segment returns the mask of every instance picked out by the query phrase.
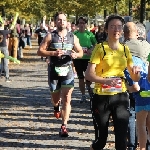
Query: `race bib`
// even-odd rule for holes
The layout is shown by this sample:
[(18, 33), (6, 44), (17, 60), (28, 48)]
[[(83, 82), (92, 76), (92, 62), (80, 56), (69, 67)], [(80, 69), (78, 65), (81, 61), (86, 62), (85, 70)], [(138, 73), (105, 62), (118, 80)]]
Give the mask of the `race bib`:
[(88, 48), (86, 47), (82, 47), (83, 53), (86, 54), (87, 54)]
[(66, 67), (55, 67), (55, 70), (59, 77), (60, 76), (67, 76), (67, 75), (69, 71), (69, 66), (64, 66)]
[(117, 85), (115, 87), (104, 84), (102, 84), (102, 92), (122, 92), (122, 80), (120, 79), (118, 79)]

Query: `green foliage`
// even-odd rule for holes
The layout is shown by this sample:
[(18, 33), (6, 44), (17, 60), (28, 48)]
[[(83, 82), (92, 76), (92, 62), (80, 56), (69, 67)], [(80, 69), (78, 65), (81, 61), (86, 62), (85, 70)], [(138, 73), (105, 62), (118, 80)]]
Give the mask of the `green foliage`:
[[(85, 0), (87, 1), (81, 0), (34, 0), (6, 0), (2, 2), (1, 2), (0, 6), (4, 6), (7, 16), (11, 15), (15, 15), (15, 12), (18, 11), (20, 16), (20, 18), (24, 18), (28, 21), (30, 21), (32, 17), (33, 18), (37, 20), (39, 20), (45, 15), (46, 15), (48, 19), (51, 16), (57, 11), (62, 11), (62, 10), (68, 14), (72, 15), (89, 14), (90, 16), (94, 16), (97, 13), (103, 15), (104, 9), (106, 9), (109, 13), (110, 14), (114, 13), (114, 6), (116, 5), (118, 12), (118, 14), (123, 15), (128, 15), (129, 11), (129, 1), (132, 1), (134, 11), (133, 12), (133, 16), (138, 16), (139, 12), (139, 10), (140, 0)], [(150, 5), (147, 4), (147, 8), (150, 8)], [(147, 0), (147, 2), (150, 1), (150, 0)]]

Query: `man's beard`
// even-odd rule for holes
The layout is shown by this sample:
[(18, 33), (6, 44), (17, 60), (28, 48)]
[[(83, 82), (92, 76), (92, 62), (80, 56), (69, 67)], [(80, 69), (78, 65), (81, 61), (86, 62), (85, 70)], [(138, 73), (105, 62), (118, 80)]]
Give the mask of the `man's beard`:
[(58, 31), (61, 31), (67, 28), (60, 26), (58, 27), (57, 28)]

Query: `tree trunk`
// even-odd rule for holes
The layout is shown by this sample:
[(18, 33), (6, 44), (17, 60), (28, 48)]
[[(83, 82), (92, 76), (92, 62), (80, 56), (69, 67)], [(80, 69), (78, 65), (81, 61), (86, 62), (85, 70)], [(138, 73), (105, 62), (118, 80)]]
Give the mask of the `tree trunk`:
[(141, 0), (140, 5), (140, 21), (142, 24), (145, 19), (145, 10), (146, 4), (146, 0)]

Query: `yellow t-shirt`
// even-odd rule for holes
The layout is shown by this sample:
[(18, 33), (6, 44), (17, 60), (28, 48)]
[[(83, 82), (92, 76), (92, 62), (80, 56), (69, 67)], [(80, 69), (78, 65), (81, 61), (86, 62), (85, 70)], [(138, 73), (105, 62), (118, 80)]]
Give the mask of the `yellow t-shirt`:
[[(110, 48), (109, 47), (107, 42), (103, 42), (104, 50), (103, 49), (102, 44), (97, 44), (92, 53), (91, 60), (90, 58), (90, 63), (92, 63), (96, 64), (96, 68), (95, 71), (97, 76), (104, 77), (124, 77), (124, 71), (127, 66), (128, 65), (133, 64), (132, 57), (132, 56), (128, 47), (126, 45), (125, 48), (125, 52), (124, 50), (124, 46), (120, 44), (119, 45), (119, 49), (117, 50), (113, 50)], [(113, 95), (118, 93), (120, 92), (103, 92), (102, 89), (102, 84), (98, 83), (95, 83), (94, 92), (95, 94), (102, 95)], [(123, 81), (122, 79), (122, 92), (124, 92), (127, 90), (124, 79)], [(105, 52), (105, 57), (104, 55)]]

